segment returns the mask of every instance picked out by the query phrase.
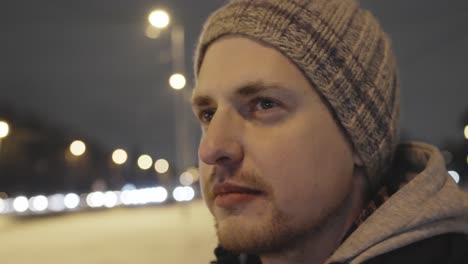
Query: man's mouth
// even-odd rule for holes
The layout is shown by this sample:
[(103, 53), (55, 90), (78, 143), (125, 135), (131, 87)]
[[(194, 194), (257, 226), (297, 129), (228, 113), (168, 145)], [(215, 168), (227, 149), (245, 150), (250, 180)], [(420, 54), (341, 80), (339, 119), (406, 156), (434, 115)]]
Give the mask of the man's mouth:
[(252, 188), (231, 183), (218, 183), (213, 186), (212, 192), (214, 195), (214, 201), (216, 205), (221, 207), (228, 208), (234, 207), (251, 201), (265, 194), (263, 191)]

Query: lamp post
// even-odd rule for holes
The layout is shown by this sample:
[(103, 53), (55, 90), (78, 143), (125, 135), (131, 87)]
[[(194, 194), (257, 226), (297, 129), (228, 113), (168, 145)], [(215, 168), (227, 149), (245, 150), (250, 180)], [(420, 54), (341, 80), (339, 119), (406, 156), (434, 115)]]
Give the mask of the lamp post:
[[(177, 95), (174, 96), (174, 111), (175, 131), (175, 154), (176, 158), (174, 167), (181, 171), (193, 159), (192, 154), (192, 149), (193, 144), (191, 139), (195, 135), (191, 131), (189, 120), (190, 109), (187, 108), (191, 93), (185, 89), (187, 82), (185, 75), (186, 70), (185, 55), (185, 30), (183, 25), (173, 22), (168, 12), (161, 9), (157, 9), (150, 13), (148, 20), (150, 24), (157, 30), (162, 30), (169, 29), (171, 46), (171, 62), (172, 74), (169, 79), (169, 84), (172, 89), (177, 90)], [(176, 176), (179, 173), (175, 171)]]
[(168, 12), (162, 9), (156, 9), (150, 13), (148, 17), (148, 21), (155, 31), (153, 35), (159, 35), (160, 31), (164, 30), (169, 28), (170, 32), (171, 50), (171, 59), (172, 73), (173, 73), (169, 79), (170, 86), (176, 90), (180, 90), (184, 88), (186, 83), (185, 76), (185, 34), (183, 26), (175, 23), (171, 23), (171, 18)]

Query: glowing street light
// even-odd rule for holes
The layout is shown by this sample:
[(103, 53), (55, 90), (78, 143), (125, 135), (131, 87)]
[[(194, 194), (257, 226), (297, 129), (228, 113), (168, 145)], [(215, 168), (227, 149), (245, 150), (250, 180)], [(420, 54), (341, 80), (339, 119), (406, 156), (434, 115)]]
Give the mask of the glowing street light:
[(151, 167), (153, 163), (152, 158), (148, 155), (142, 155), (138, 158), (137, 163), (139, 168), (143, 170), (147, 170)]
[(187, 186), (193, 184), (194, 180), (192, 173), (186, 171), (182, 173), (179, 178), (180, 183), (184, 186)]
[(66, 195), (62, 194), (58, 193), (59, 194), (55, 194), (48, 196), (48, 209), (55, 212), (59, 212), (64, 210), (65, 208), (64, 200), (65, 196)]
[(7, 135), (8, 137), (9, 131), (9, 125), (8, 123), (4, 121), (0, 121), (0, 139), (5, 138)]
[(27, 211), (29, 207), (29, 203), (27, 198), (25, 196), (21, 196), (16, 198), (15, 198), (13, 202), (13, 209), (17, 212), (22, 213)]
[(128, 156), (125, 150), (121, 149), (118, 149), (114, 151), (112, 155), (112, 159), (115, 164), (120, 165), (124, 164), (127, 160)]
[(156, 171), (156, 172), (161, 174), (166, 173), (169, 169), (169, 164), (167, 160), (163, 159), (158, 159), (155, 163), (154, 167)]
[(468, 140), (468, 125), (466, 125), (464, 129), (464, 135), (467, 140)]
[(169, 15), (166, 11), (158, 9), (159, 10), (156, 10), (152, 11), (148, 17), (149, 23), (153, 26), (160, 29), (166, 28), (169, 24), (170, 23), (170, 19)]
[(112, 191), (107, 191), (109, 192), (104, 193), (104, 206), (108, 208), (110, 208), (115, 207), (118, 203), (118, 197), (116, 193)]
[(77, 194), (73, 193), (68, 193), (64, 198), (64, 204), (66, 208), (70, 209), (74, 209), (78, 207), (80, 203), (80, 198)]
[(188, 186), (184, 187), (178, 186), (180, 187), (176, 187), (173, 191), (173, 198), (177, 201), (179, 202), (190, 201), (195, 197), (195, 194), (194, 189)]
[(176, 90), (180, 90), (184, 88), (186, 84), (186, 80), (185, 76), (179, 73), (176, 73), (172, 75), (169, 80), (169, 83), (172, 88)]
[(41, 212), (47, 209), (49, 204), (47, 197), (46, 197), (42, 195), (34, 197), (33, 197), (29, 199), (29, 208), (33, 211), (37, 212)]
[(80, 156), (84, 154), (86, 150), (86, 146), (84, 142), (79, 140), (75, 140), (77, 141), (72, 142), (70, 146), (70, 152), (75, 156)]
[(6, 211), (7, 207), (6, 201), (4, 201), (1, 197), (0, 199), (0, 214), (4, 213)]
[(94, 208), (103, 207), (105, 203), (105, 194), (102, 192), (91, 192), (93, 193), (89, 193), (86, 197), (86, 202), (90, 208), (91, 207)]

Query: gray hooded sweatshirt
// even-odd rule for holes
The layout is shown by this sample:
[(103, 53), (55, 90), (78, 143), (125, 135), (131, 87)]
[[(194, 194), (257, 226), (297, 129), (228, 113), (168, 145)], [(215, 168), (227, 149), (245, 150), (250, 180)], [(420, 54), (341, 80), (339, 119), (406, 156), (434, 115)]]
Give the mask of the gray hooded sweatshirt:
[(397, 153), (398, 159), (403, 162), (396, 166), (405, 167), (404, 177), (410, 181), (394, 194), (360, 225), (335, 251), (329, 258), (326, 263), (336, 262), (353, 263), (361, 263), (372, 258), (419, 241), (442, 234), (451, 233), (461, 233), (468, 234), (468, 193), (460, 188), (448, 174), (443, 157), (436, 147), (422, 143), (406, 143), (399, 146)]

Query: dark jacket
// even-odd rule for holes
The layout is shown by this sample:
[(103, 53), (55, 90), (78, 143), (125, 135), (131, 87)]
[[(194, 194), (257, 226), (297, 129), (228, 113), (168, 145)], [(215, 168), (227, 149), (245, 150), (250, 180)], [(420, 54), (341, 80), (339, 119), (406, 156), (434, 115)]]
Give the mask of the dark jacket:
[(427, 264), (464, 264), (468, 263), (468, 235), (457, 233), (450, 233), (432, 237), (406, 246), (375, 257), (364, 262), (366, 264), (414, 263)]
[[(362, 263), (365, 264), (402, 264), (406, 263), (429, 264), (468, 264), (468, 236), (463, 234), (455, 233), (450, 233), (432, 237), (406, 246), (372, 258)], [(238, 254), (234, 254), (220, 248), (218, 248), (214, 251), (218, 261), (212, 263), (219, 264), (262, 264), (258, 257), (254, 256), (247, 256), (246, 260), (242, 263)], [(347, 262), (335, 262), (332, 264), (344, 264)]]

